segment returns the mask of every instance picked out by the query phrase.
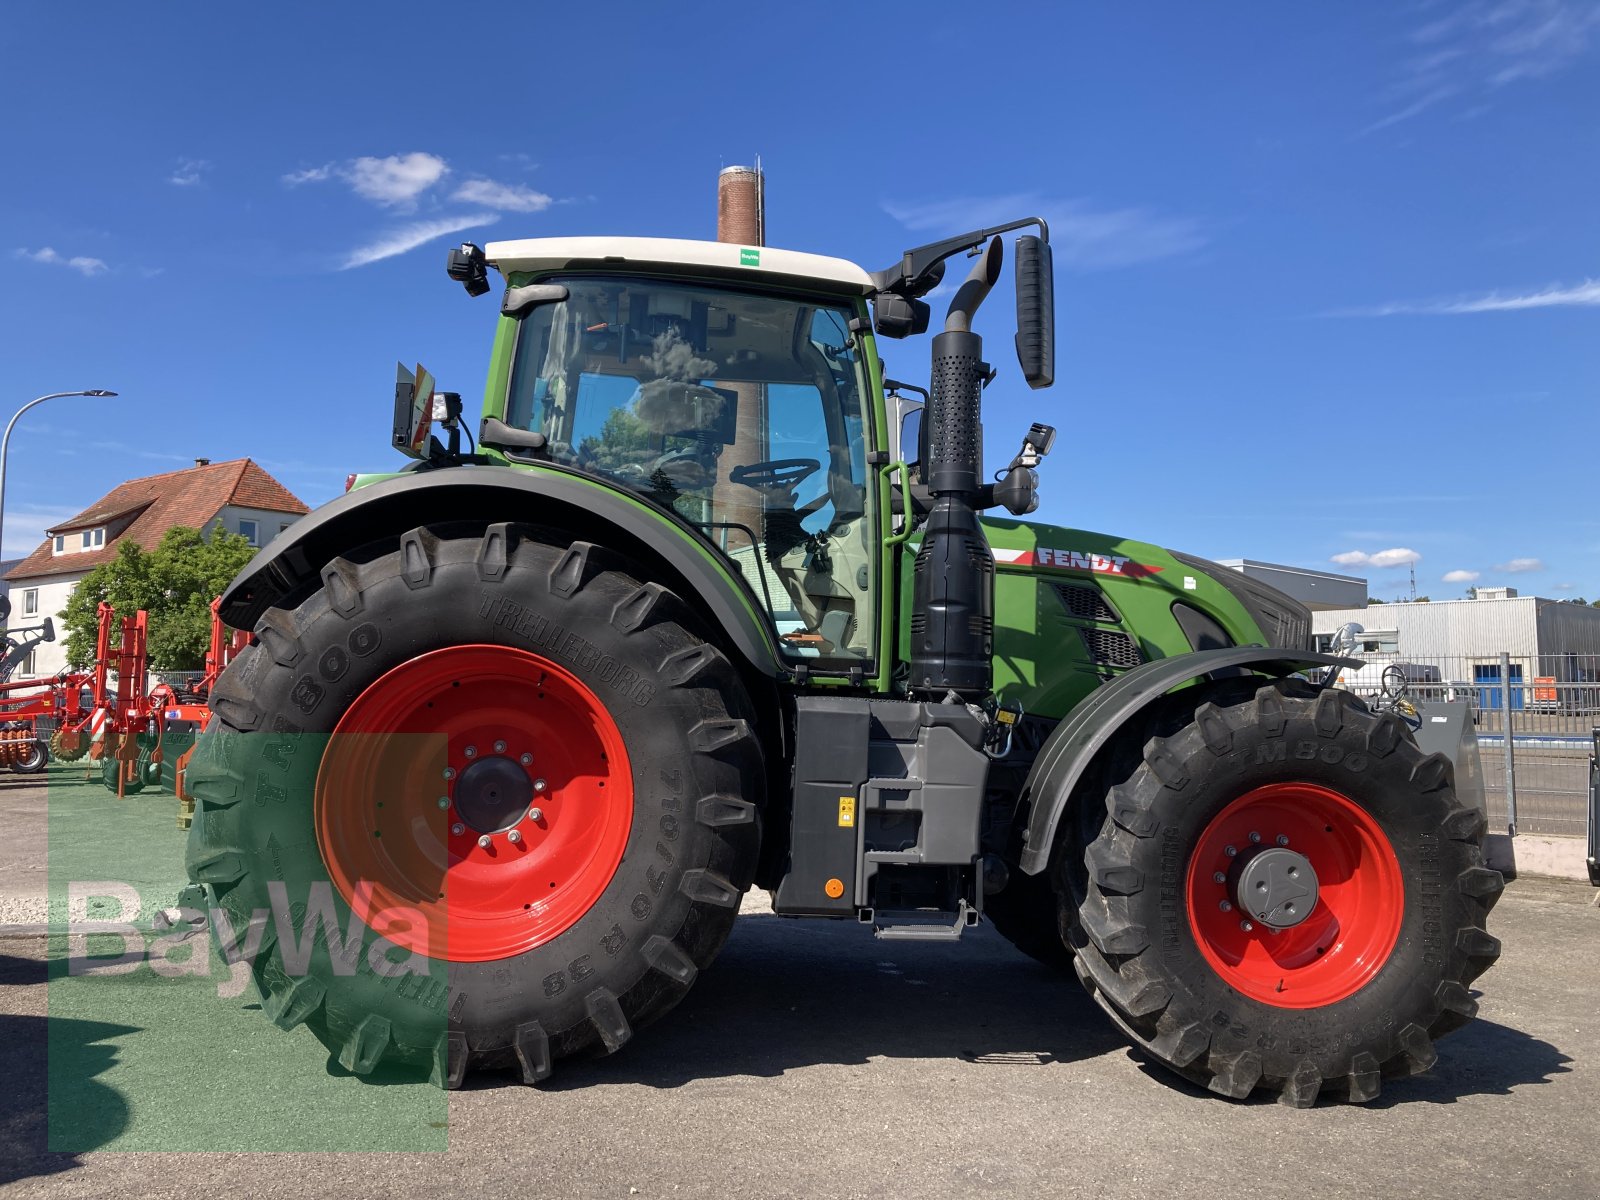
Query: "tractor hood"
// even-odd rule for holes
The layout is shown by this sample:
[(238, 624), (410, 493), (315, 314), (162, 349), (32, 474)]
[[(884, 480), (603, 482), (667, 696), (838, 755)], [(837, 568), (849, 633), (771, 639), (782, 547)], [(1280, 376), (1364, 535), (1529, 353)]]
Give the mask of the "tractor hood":
[(999, 574), (1026, 573), (1068, 582), (1075, 578), (1092, 580), (1109, 595), (1139, 593), (1145, 601), (1159, 598), (1166, 605), (1182, 603), (1210, 613), (1220, 621), (1237, 645), (1253, 643), (1298, 650), (1311, 649), (1310, 610), (1283, 592), (1208, 560), (1108, 534), (1003, 518), (986, 517), (983, 522)]

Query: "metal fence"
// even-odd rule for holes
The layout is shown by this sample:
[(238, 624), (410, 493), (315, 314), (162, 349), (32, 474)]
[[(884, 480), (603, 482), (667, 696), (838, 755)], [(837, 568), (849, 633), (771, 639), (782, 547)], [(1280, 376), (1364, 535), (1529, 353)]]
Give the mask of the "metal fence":
[(1367, 664), (1362, 669), (1342, 672), (1340, 685), (1369, 699), (1382, 695), (1386, 672), (1391, 687), (1403, 680), (1409, 696), (1422, 702), (1466, 700), (1471, 706), (1484, 769), (1491, 825), (1523, 832), (1584, 836), (1589, 827), (1589, 769), (1594, 729), (1600, 728), (1600, 655), (1519, 655), (1503, 653), (1445, 658), (1422, 658), (1368, 650), (1357, 655)]

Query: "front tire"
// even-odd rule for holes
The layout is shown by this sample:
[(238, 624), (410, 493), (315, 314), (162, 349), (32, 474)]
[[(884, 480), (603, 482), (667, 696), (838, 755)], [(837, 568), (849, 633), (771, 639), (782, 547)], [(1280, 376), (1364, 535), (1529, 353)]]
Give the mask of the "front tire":
[[(1176, 696), (1163, 725), (1113, 770), (1103, 827), (1086, 851), (1087, 891), (1070, 930), (1081, 980), (1109, 1015), (1146, 1054), (1185, 1077), (1227, 1097), (1243, 1098), (1259, 1087), (1303, 1108), (1324, 1094), (1360, 1103), (1376, 1098), (1382, 1077), (1423, 1072), (1437, 1059), (1432, 1040), (1470, 1020), (1478, 1006), (1466, 989), (1499, 956), (1500, 944), (1484, 930), (1485, 917), (1503, 889), (1502, 876), (1482, 865), (1483, 814), (1456, 803), (1449, 760), (1421, 754), (1396, 716), (1375, 717), (1350, 694), (1285, 680), (1258, 687), (1230, 682)], [(1297, 874), (1270, 913), (1252, 898), (1269, 882), (1264, 851), (1276, 848), (1272, 869)], [(1308, 864), (1320, 889), (1304, 887)]]
[(486, 530), (421, 529), (325, 568), (321, 587), (293, 609), (269, 610), (211, 695), (216, 722), (200, 739), (188, 775), (198, 805), (187, 852), (191, 877), (208, 885), (236, 931), (280, 896), (300, 905), (298, 944), (321, 896), (343, 930), (352, 919), (360, 941), (337, 960), (323, 940), (303, 969), (285, 958), (282, 935), (268, 938), (252, 966), (267, 1014), (284, 1029), (306, 1022), (351, 1072), (367, 1073), (383, 1062), (430, 1064), (436, 1083), (457, 1087), (470, 1067), (511, 1067), (535, 1083), (561, 1058), (620, 1049), (635, 1030), (672, 1008), (724, 943), (755, 867), (763, 770), (742, 687), (726, 658), (700, 635), (686, 605), (611, 552), (522, 527), (495, 524)]

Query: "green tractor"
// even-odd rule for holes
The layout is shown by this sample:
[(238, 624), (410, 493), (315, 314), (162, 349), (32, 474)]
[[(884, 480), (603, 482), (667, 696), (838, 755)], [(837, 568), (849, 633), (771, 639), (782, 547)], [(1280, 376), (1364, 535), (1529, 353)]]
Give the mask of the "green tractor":
[[(1483, 811), (1456, 798), (1451, 760), (1419, 751), (1404, 721), (1319, 682), (1348, 661), (1312, 651), (1307, 610), (1284, 595), (1207, 561), (1113, 536), (1026, 522), (1054, 430), (1035, 424), (997, 481), (984, 482), (980, 396), (995, 375), (971, 320), (1002, 272), (1002, 233), (1015, 238), (1016, 352), (1030, 387), (1053, 382), (1053, 289), (1048, 229), (1032, 217), (910, 250), (886, 270), (764, 246), (631, 238), (524, 239), (451, 250), (448, 273), (476, 297), (505, 277), (481, 423), (464, 451), (460, 399), (401, 369), (392, 444), (415, 461), (395, 474), (368, 476), (265, 547), (222, 598), (221, 616), (254, 635), (211, 692), (214, 715), (188, 776), (198, 803), (187, 860), (220, 928), (235, 930), (274, 1022), (310, 1026), (351, 1072), (409, 1063), (456, 1087), (469, 1070), (508, 1068), (534, 1084), (565, 1057), (614, 1052), (679, 1001), (725, 942), (749, 887), (766, 889), (778, 916), (847, 920), (885, 939), (956, 940), (985, 916), (1023, 951), (1075, 974), (1142, 1053), (1221, 1095), (1371, 1101), (1384, 1077), (1422, 1072), (1435, 1061), (1434, 1039), (1475, 1015), (1470, 986), (1500, 952), (1484, 921), (1504, 882), (1482, 863)], [(947, 259), (975, 259), (949, 300), (926, 391), (884, 379), (877, 340), (924, 334)]]

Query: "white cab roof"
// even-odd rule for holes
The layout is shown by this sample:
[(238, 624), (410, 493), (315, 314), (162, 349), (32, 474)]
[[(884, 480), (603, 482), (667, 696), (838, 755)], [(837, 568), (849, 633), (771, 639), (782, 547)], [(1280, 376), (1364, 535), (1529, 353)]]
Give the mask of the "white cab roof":
[(505, 275), (515, 271), (545, 271), (565, 268), (575, 263), (591, 266), (604, 260), (627, 265), (650, 265), (748, 272), (753, 276), (779, 278), (792, 282), (809, 282), (830, 291), (843, 291), (866, 295), (876, 290), (869, 273), (856, 264), (842, 259), (770, 247), (749, 247), (735, 243), (635, 237), (564, 237), (491, 242), (485, 248), (487, 260)]

